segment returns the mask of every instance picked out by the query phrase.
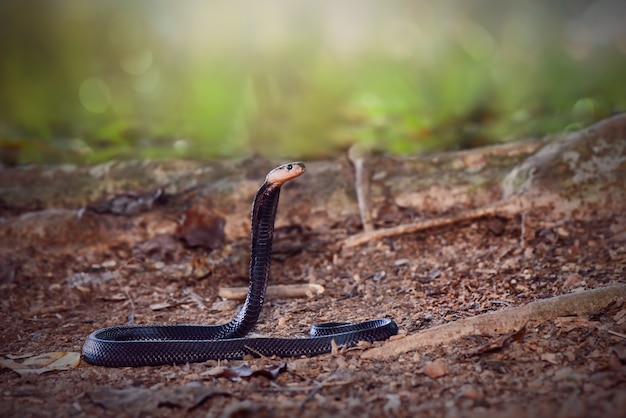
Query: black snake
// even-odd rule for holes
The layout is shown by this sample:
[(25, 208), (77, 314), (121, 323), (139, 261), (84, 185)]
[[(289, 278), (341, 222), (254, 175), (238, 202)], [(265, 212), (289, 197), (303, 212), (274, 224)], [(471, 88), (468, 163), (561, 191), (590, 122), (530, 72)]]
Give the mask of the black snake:
[(243, 307), (232, 321), (219, 325), (132, 325), (116, 326), (97, 330), (88, 336), (82, 348), (82, 355), (90, 364), (113, 367), (136, 366), (150, 366), (205, 361), (211, 359), (241, 359), (244, 355), (289, 357), (310, 356), (331, 352), (333, 345), (351, 347), (362, 341), (372, 342), (386, 339), (398, 332), (397, 326), (391, 319), (378, 319), (357, 323), (335, 322), (319, 324), (312, 327), (310, 338), (244, 338), (256, 325), (261, 311), (270, 270), (274, 224), (281, 186), (287, 181), (301, 175), (305, 169), (304, 164), (297, 162), (282, 165), (270, 171), (255, 197), (252, 208), (251, 257), (249, 273), (250, 277), (249, 288)]

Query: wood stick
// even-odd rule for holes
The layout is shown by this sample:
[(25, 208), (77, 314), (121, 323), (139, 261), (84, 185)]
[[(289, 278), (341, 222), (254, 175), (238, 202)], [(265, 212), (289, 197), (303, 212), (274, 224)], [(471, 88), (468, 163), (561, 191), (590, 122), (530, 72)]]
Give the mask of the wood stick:
[(397, 355), (429, 346), (440, 344), (449, 344), (465, 336), (503, 334), (517, 330), (529, 321), (542, 322), (560, 317), (574, 314), (579, 315), (598, 310), (604, 309), (612, 302), (626, 303), (626, 283), (617, 285), (563, 295), (535, 301), (526, 305), (480, 315), (437, 326), (427, 330), (385, 343), (381, 346), (370, 349), (362, 353), (362, 358), (369, 359), (386, 359)]
[(509, 199), (500, 201), (488, 206), (466, 211), (455, 215), (424, 220), (409, 224), (404, 224), (393, 227), (356, 234), (343, 241), (342, 245), (345, 247), (352, 247), (364, 244), (370, 241), (406, 234), (413, 233), (428, 229), (449, 225), (460, 222), (498, 214), (507, 215), (518, 213), (525, 208), (525, 202), (517, 196)]
[(360, 215), (365, 234), (374, 231), (374, 226), (372, 218), (372, 214), (370, 192), (370, 171), (366, 164), (366, 160), (372, 154), (369, 150), (358, 144), (354, 144), (349, 150), (348, 157), (354, 166), (355, 172), (355, 187)]
[[(322, 285), (308, 283), (310, 284), (280, 285), (273, 285), (267, 286), (266, 293), (266, 297), (279, 298), (313, 297), (322, 294), (325, 290)], [(220, 288), (218, 295), (226, 299), (239, 300), (245, 299), (248, 291), (248, 287), (228, 287), (224, 288)]]

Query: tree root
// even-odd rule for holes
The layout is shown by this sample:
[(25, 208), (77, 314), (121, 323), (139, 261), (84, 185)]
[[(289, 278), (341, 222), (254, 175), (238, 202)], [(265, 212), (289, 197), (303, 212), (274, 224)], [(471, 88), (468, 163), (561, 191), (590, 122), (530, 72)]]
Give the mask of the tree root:
[(437, 326), (427, 330), (398, 339), (390, 341), (379, 347), (372, 348), (362, 353), (362, 358), (369, 359), (384, 359), (432, 345), (451, 343), (465, 336), (503, 334), (515, 331), (524, 326), (528, 321), (542, 322), (560, 317), (574, 314), (579, 315), (606, 308), (612, 302), (626, 303), (626, 283), (575, 293), (562, 295), (533, 302), (526, 305), (485, 314)]

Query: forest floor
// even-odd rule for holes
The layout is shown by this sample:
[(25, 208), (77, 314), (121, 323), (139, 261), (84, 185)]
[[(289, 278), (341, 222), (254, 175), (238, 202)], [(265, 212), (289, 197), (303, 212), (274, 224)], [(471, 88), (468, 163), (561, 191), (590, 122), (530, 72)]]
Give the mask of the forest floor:
[[(307, 174), (285, 186), (278, 212), (270, 285), (312, 284), (325, 291), (299, 298), (267, 296), (255, 335), (305, 338), (312, 323), (390, 318), (399, 325), (398, 337), (310, 358), (256, 358), (154, 367), (108, 368), (91, 365), (79, 357), (83, 342), (93, 330), (126, 323), (217, 324), (231, 320), (242, 302), (220, 297), (220, 288), (248, 285), (250, 201), (270, 163), (259, 158), (235, 162), (154, 161), (116, 162), (86, 167), (0, 167), (0, 417), (164, 416), (217, 417), (270, 416), (333, 417), (376, 416), (517, 417), (623, 417), (626, 410), (626, 191), (626, 115), (619, 115), (577, 133), (456, 153), (407, 157), (372, 156), (366, 164), (375, 169), (362, 189), (347, 157), (307, 163)], [(355, 246), (353, 237), (364, 237), (356, 201), (359, 189), (372, 191), (374, 228), (402, 233), (375, 235)], [(421, 229), (411, 227), (466, 212), (477, 208), (481, 214)], [(54, 356), (67, 354), (52, 364), (37, 365), (38, 355)], [(521, 188), (507, 201), (506, 183)], [(519, 316), (533, 306), (535, 315)], [(593, 298), (604, 293), (602, 304)]]
[[(626, 409), (626, 306), (616, 303), (601, 311), (529, 324), (504, 342), (498, 335), (467, 337), (455, 343), (375, 360), (361, 358), (366, 346), (312, 358), (290, 359), (262, 358), (168, 366), (113, 369), (93, 366), (84, 361), (69, 370), (21, 376), (10, 369), (0, 369), (0, 409), (4, 417), (85, 416), (249, 416), (500, 416), (619, 417)], [(341, 249), (338, 242), (359, 230), (357, 219), (319, 231), (291, 225), (277, 228), (271, 284), (314, 283), (322, 285), (326, 292), (308, 299), (267, 299), (256, 333), (266, 336), (306, 336), (310, 324), (338, 320), (358, 321), (379, 317), (393, 318), (404, 336), (439, 325), (553, 296), (626, 282), (626, 223), (624, 216), (587, 222), (565, 221), (558, 225), (544, 223), (540, 211), (531, 216), (508, 219), (492, 217), (372, 242), (363, 246)], [(16, 356), (60, 351), (79, 352), (86, 336), (97, 328), (126, 323), (131, 312), (136, 323), (221, 323), (232, 319), (241, 304), (218, 297), (220, 286), (246, 286), (248, 241), (242, 238), (212, 251), (186, 248), (179, 240), (162, 236), (155, 242), (146, 242), (131, 248), (102, 244), (48, 257), (45, 246), (12, 252), (5, 245), (1, 270), (0, 354)], [(70, 272), (115, 273), (100, 283), (70, 283)], [(207, 272), (199, 279), (181, 273), (174, 279), (169, 266), (200, 266)], [(113, 223), (127, 221), (127, 217), (92, 213)], [(247, 364), (256, 372), (249, 376), (236, 367)]]

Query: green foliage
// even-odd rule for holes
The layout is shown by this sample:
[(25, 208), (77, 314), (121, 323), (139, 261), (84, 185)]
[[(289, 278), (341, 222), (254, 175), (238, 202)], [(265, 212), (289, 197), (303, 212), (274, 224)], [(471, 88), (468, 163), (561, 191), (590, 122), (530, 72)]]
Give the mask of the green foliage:
[(0, 4), (0, 50), (0, 148), (5, 163), (55, 162), (91, 163), (117, 158), (207, 158), (261, 154), (275, 156), (313, 158), (342, 150), (356, 141), (392, 153), (410, 153), (472, 146), (581, 127), (626, 107), (625, 83), (626, 61), (623, 39), (585, 39), (575, 34), (590, 12), (561, 3), (521, 2), (492, 7), (480, 0), (436, 3), (397, 0), (386, 2), (363, 1), (357, 10), (334, 3), (299, 1), (218, 5), (208, 2), (118, 1), (87, 3), (76, 0), (41, 3), (38, 8), (28, 8), (28, 2), (10, 0)]

